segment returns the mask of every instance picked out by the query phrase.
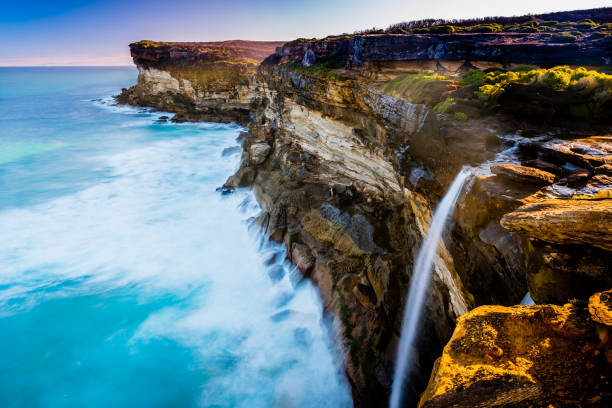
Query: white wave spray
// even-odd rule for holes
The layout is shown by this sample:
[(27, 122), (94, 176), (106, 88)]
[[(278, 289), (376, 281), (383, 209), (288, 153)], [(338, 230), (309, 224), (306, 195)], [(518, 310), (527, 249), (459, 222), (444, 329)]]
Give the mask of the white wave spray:
[(470, 173), (467, 169), (462, 169), (457, 175), (446, 194), (441, 201), (435, 212), (425, 238), (419, 252), (411, 280), (402, 323), (402, 331), (399, 344), (390, 402), (390, 408), (400, 408), (403, 395), (402, 391), (408, 372), (411, 366), (411, 349), (417, 333), (427, 290), (429, 285), (433, 262), (446, 221), (453, 209), (464, 184)]

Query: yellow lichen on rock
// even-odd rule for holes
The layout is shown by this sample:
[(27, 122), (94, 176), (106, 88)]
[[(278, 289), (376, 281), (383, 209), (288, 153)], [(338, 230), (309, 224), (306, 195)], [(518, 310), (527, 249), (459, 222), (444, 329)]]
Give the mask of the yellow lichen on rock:
[(435, 366), (428, 386), (420, 401), (419, 407), (513, 407), (584, 406), (599, 407), (612, 399), (611, 384), (612, 362), (607, 360), (612, 343), (607, 327), (600, 323), (612, 321), (612, 290), (592, 296), (589, 306), (590, 314), (585, 308), (571, 304), (563, 306), (548, 305), (503, 307), (499, 306), (482, 306), (459, 318), (455, 332)]
[(608, 326), (612, 326), (612, 290), (609, 291), (597, 293), (590, 297), (589, 302), (589, 311), (591, 315), (592, 319), (599, 323), (604, 324)]

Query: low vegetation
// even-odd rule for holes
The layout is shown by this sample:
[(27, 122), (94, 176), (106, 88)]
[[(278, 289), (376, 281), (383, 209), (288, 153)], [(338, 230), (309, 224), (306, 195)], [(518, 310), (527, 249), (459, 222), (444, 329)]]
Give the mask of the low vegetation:
[[(398, 97), (403, 97), (415, 103), (422, 103), (425, 95), (425, 88), (428, 87), (428, 92), (433, 93), (434, 89), (431, 89), (431, 85), (438, 83), (441, 85), (450, 81), (448, 77), (436, 74), (437, 73), (420, 73), (410, 74), (401, 75), (387, 83), (383, 89), (384, 93)], [(450, 100), (448, 104), (453, 103)]]
[[(374, 28), (367, 30), (355, 31), (355, 35), (388, 33), (393, 34), (403, 34), (407, 33), (420, 34), (480, 33), (558, 33), (560, 36), (553, 38), (557, 42), (572, 42), (584, 35), (592, 34), (596, 37), (612, 35), (612, 24), (609, 19), (612, 12), (610, 8), (597, 9), (543, 14), (539, 15), (528, 15), (508, 17), (490, 17), (470, 19), (427, 19), (404, 22), (392, 25), (386, 29)], [(577, 38), (573, 40), (569, 35)]]
[(511, 83), (519, 83), (535, 86), (539, 85), (557, 90), (570, 90), (590, 95), (593, 101), (600, 104), (612, 100), (612, 75), (588, 69), (583, 67), (573, 68), (566, 66), (558, 66), (550, 69), (534, 68), (528, 66), (509, 71), (495, 71), (486, 73), (474, 70), (468, 73), (463, 79), (464, 84), (477, 86), (475, 94), (481, 102), (495, 102)]
[[(563, 93), (568, 92), (576, 94), (578, 103), (569, 107), (567, 114), (577, 118), (594, 119), (601, 118), (609, 112), (612, 101), (612, 74), (597, 71), (582, 67), (559, 66), (548, 69), (529, 66), (519, 66), (509, 70), (496, 70), (488, 71), (472, 70), (459, 77), (447, 77), (432, 73), (403, 74), (388, 82), (383, 88), (383, 92), (391, 96), (404, 98), (414, 103), (428, 103), (438, 113), (451, 115), (457, 120), (463, 121), (468, 119), (468, 115), (461, 111), (470, 98), (465, 99), (465, 95), (473, 95), (472, 101), (487, 111), (497, 107), (501, 96), (512, 86), (517, 85), (534, 88), (534, 92), (538, 92), (537, 87), (547, 88), (553, 91), (550, 101), (554, 102), (558, 91), (559, 100), (564, 99)], [(431, 98), (432, 94), (439, 95), (439, 99)], [(458, 90), (462, 96), (457, 100)]]
[(144, 40), (132, 44), (130, 45), (137, 46), (143, 48), (159, 47), (164, 46), (169, 44), (165, 42), (160, 42), (148, 40)]
[(454, 118), (455, 119), (461, 121), (465, 121), (469, 118), (468, 117), (464, 112), (454, 112), (453, 116)]

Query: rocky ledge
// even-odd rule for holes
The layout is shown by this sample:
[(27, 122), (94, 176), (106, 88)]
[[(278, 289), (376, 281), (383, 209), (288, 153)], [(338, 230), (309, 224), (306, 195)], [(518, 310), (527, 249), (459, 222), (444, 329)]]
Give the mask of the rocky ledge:
[(612, 396), (612, 291), (594, 294), (587, 302), (576, 302), (562, 306), (550, 305), (519, 307), (481, 306), (460, 317), (454, 334), (436, 363), (427, 389), (421, 399), (419, 406), (424, 408), (443, 407), (469, 408), (474, 407), (545, 407), (554, 406), (597, 407), (609, 406)]
[(458, 60), (532, 64), (547, 67), (560, 64), (593, 65), (612, 65), (612, 44), (607, 37), (600, 38), (584, 37), (574, 42), (562, 44), (557, 43), (544, 33), (457, 33), (455, 34), (377, 34), (334, 37), (318, 40), (305, 40), (288, 43), (278, 49), (275, 54), (266, 59), (265, 63), (299, 62), (308, 65), (331, 60), (340, 61), (358, 66), (368, 62), (385, 61), (430, 60)]
[[(572, 307), (544, 306), (503, 308), (518, 304), (528, 290), (536, 303), (580, 302), (612, 286), (610, 245), (612, 204), (610, 197), (611, 160), (608, 75), (581, 68), (519, 68), (533, 52), (528, 44), (515, 53), (491, 46), (493, 41), (507, 41), (508, 35), (448, 37), (457, 44), (430, 55), (428, 41), (448, 41), (443, 38), (404, 34), (321, 41), (293, 43), (277, 48), (265, 63), (231, 81), (223, 76), (199, 83), (196, 75), (209, 76), (209, 62), (202, 64), (198, 45), (154, 45), (155, 50), (132, 44), (132, 53), (141, 73), (137, 86), (123, 92), (118, 100), (177, 112), (178, 119), (236, 120), (246, 125), (240, 170), (227, 181), (223, 190), (251, 187), (265, 212), (255, 221), (276, 241), (285, 243), (289, 259), (318, 286), (331, 325), (339, 330), (356, 407), (387, 406), (404, 304), (412, 268), (437, 203), (461, 167), (471, 166), (473, 177), (461, 196), (438, 251), (419, 340), (413, 347), (417, 363), (407, 385), (407, 407), (417, 401), (445, 344), (462, 336), (461, 322), (476, 321), (474, 326), (498, 331), (501, 323), (516, 321), (518, 333), (529, 322), (537, 323), (540, 337), (550, 334), (552, 342), (569, 343), (552, 337), (555, 321), (582, 319), (588, 328), (587, 344), (595, 344), (591, 335), (596, 328), (586, 313), (574, 313)], [(483, 406), (518, 406), (513, 399), (494, 399), (495, 395), (521, 394), (509, 375), (493, 378), (481, 389)], [(445, 383), (451, 369), (439, 363), (423, 401), (445, 401), (446, 406), (463, 403), (463, 396), (431, 384)], [(331, 65), (334, 47), (346, 40), (362, 46), (358, 54), (341, 54), (342, 64)], [(552, 395), (548, 383), (524, 382), (526, 394), (542, 398)], [(593, 377), (611, 369), (599, 360), (593, 368), (588, 358), (576, 365), (570, 376), (588, 368)], [(501, 374), (510, 363), (492, 359), (487, 370)], [(585, 52), (587, 62), (605, 62), (601, 50)], [(568, 94), (583, 98), (579, 109), (569, 109)], [(502, 350), (512, 346), (513, 336), (504, 336), (501, 345), (489, 342)], [(574, 49), (573, 54), (556, 54), (564, 64), (579, 58)], [(454, 364), (468, 364), (470, 353), (454, 355)], [(516, 360), (529, 351), (516, 345)], [(604, 355), (610, 342), (597, 345)], [(488, 309), (471, 309), (483, 305), (499, 305)], [(473, 49), (485, 50), (475, 60)], [(546, 103), (532, 103), (544, 94)], [(598, 50), (597, 42), (584, 47)]]

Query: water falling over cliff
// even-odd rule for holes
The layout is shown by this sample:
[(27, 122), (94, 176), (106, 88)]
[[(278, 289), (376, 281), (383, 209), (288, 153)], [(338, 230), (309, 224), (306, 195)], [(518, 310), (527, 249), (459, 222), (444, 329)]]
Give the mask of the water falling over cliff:
[(412, 364), (411, 348), (416, 337), (422, 313), (423, 306), (430, 280), (433, 262), (446, 221), (453, 209), (464, 184), (470, 173), (467, 169), (462, 169), (456, 177), (434, 213), (429, 229), (419, 252), (412, 276), (402, 324), (402, 331), (399, 345), (390, 401), (390, 408), (400, 408), (402, 400), (402, 389)]

